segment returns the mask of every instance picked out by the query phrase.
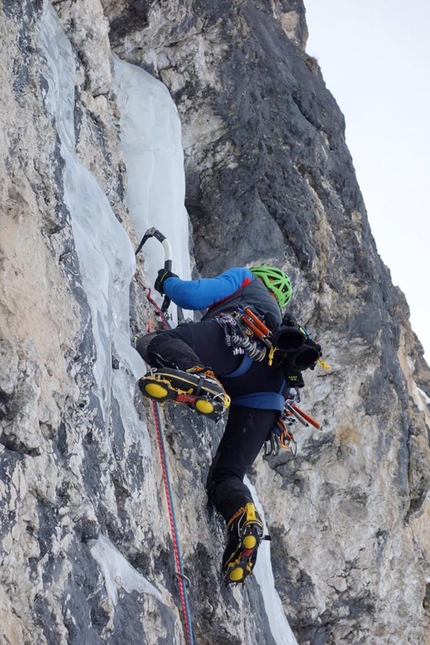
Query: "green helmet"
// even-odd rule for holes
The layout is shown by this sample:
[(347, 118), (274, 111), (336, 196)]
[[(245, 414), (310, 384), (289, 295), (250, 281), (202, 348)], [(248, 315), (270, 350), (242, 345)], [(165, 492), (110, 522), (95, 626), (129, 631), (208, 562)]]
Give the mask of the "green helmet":
[(258, 266), (256, 267), (251, 267), (250, 270), (255, 276), (261, 278), (267, 288), (274, 294), (281, 309), (282, 309), (287, 305), (291, 298), (292, 294), (292, 287), (289, 277), (281, 270), (275, 267), (263, 266)]

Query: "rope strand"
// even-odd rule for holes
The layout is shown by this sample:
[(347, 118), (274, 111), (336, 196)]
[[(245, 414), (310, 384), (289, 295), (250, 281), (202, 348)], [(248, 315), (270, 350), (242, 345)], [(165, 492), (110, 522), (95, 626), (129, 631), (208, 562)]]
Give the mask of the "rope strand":
[[(163, 434), (159, 406), (155, 401), (151, 401), (157, 438), (166, 500), (168, 512), (175, 565), (175, 573), (177, 578), (187, 645), (194, 645), (191, 616), (188, 599), (187, 583), (188, 579), (184, 573), (176, 519), (173, 500), (173, 495), (170, 481), (164, 437)], [(170, 327), (166, 317), (159, 306), (151, 296), (151, 290), (145, 286), (137, 272), (134, 277), (145, 293), (148, 301), (154, 308), (161, 320), (162, 324), (165, 329), (169, 329)], [(152, 331), (150, 323), (148, 321), (148, 332)]]
[(166, 454), (164, 439), (162, 431), (161, 422), (158, 404), (152, 400), (152, 405), (157, 435), (157, 440), (162, 468), (163, 479), (170, 524), (176, 572), (183, 615), (186, 635), (186, 640), (188, 645), (194, 644), (190, 611), (187, 594), (186, 581), (186, 577), (183, 571), (183, 567), (173, 500), (173, 496), (171, 487)]

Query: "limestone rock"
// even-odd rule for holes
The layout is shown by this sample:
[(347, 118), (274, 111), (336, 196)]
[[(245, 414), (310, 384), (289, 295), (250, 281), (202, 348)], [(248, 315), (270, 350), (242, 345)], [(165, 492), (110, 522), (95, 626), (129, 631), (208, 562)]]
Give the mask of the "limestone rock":
[[(273, 261), (282, 264), (294, 280), (294, 310), (322, 344), (330, 370), (307, 373), (301, 406), (324, 424), (322, 431), (298, 426), (294, 431), (299, 450), (295, 461), (287, 453), (257, 461), (252, 476), (266, 513), (271, 536), (276, 583), (299, 644), (317, 645), (345, 643), (429, 645), (430, 568), (429, 426), (430, 372), (410, 325), (407, 305), (377, 253), (344, 135), (344, 120), (316, 64), (305, 52), (307, 30), (302, 0), (177, 1), (60, 0), (53, 3), (72, 46), (76, 65), (74, 114), (77, 158), (93, 173), (117, 217), (133, 239), (124, 199), (127, 180), (119, 143), (119, 115), (112, 83), (112, 54), (143, 67), (166, 83), (181, 114), (186, 161), (187, 203), (194, 229), (194, 252), (198, 269), (204, 276), (236, 264)], [(39, 22), (46, 3), (4, 0), (1, 6), (0, 181), (0, 613), (5, 643), (185, 643), (172, 561), (171, 544), (153, 421), (136, 392), (133, 410), (123, 416), (115, 398), (104, 419), (92, 370), (96, 357), (90, 314), (64, 194), (64, 166), (56, 124), (46, 106), (46, 63), (40, 43)], [(209, 644), (273, 643), (256, 580), (232, 592), (220, 585), (219, 567), (224, 541), (222, 524), (206, 505), (204, 482), (222, 427), (208, 427), (188, 410), (173, 409), (163, 419), (185, 566), (192, 582), (190, 599), (196, 643)], [(132, 332), (143, 330), (148, 316), (142, 295), (132, 286)], [(121, 388), (119, 358), (113, 355), (112, 388)]]

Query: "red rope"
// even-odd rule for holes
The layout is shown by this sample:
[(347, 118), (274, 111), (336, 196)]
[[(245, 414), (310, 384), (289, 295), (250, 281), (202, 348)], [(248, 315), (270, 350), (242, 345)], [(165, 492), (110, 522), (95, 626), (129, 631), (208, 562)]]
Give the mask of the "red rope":
[[(160, 306), (158, 304), (151, 296), (151, 289), (145, 286), (140, 277), (136, 271), (135, 278), (139, 285), (146, 294), (147, 299), (156, 311), (161, 320), (164, 329), (169, 329), (169, 325), (166, 317)], [(152, 331), (148, 322), (148, 332)]]
[[(152, 405), (161, 465), (166, 500), (169, 518), (171, 538), (172, 540), (175, 565), (179, 588), (179, 592), (186, 636), (186, 641), (188, 645), (194, 644), (190, 612), (186, 593), (185, 576), (184, 576), (175, 515), (172, 492), (170, 484), (165, 446), (163, 436), (158, 404), (152, 400)], [(164, 328), (168, 330), (169, 326), (165, 316), (158, 304), (151, 297), (151, 290), (143, 284), (137, 272), (135, 276), (138, 283), (144, 291), (149, 302), (156, 310), (162, 322)], [(152, 332), (150, 321), (148, 321), (148, 332)]]
[(152, 400), (152, 405), (157, 434), (157, 440), (162, 468), (162, 472), (167, 506), (168, 510), (176, 572), (178, 580), (181, 605), (184, 619), (184, 625), (186, 633), (186, 640), (189, 645), (193, 645), (193, 638), (188, 605), (186, 595), (186, 590), (179, 544), (177, 534), (177, 530), (176, 521), (173, 504), (173, 498), (169, 480), (165, 449), (159, 413), (158, 404)]

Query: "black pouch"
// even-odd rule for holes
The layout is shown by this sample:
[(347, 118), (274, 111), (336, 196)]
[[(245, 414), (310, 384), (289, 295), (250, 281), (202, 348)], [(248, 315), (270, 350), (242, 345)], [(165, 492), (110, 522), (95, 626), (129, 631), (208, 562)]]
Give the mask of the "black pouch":
[(306, 337), (300, 329), (290, 326), (281, 326), (273, 335), (271, 339), (272, 343), (278, 351), (285, 353), (299, 349), (304, 344)]
[(291, 356), (293, 364), (296, 369), (301, 371), (309, 368), (314, 369), (315, 365), (322, 354), (321, 350), (321, 346), (310, 339), (307, 339), (305, 343), (297, 350)]

